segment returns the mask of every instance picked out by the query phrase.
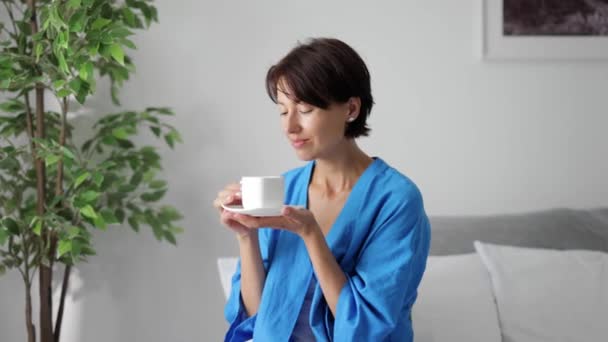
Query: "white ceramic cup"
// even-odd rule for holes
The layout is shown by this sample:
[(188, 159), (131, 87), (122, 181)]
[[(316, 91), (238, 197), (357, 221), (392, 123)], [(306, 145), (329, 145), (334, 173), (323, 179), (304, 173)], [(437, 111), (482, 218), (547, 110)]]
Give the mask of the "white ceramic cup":
[(282, 176), (266, 176), (264, 177), (242, 177), (241, 182), (241, 190), (242, 204), (244, 209), (275, 208), (283, 206), (284, 202), (284, 180)]

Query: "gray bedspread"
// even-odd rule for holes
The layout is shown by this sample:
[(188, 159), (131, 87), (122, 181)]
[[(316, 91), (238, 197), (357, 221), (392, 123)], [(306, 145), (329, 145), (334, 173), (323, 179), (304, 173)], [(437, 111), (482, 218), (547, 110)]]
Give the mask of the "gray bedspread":
[(474, 252), (473, 241), (478, 240), (492, 243), (528, 247), (563, 249), (580, 249), (604, 251), (608, 251), (608, 208), (587, 210), (557, 209), (536, 212), (490, 216), (440, 216), (430, 217), (431, 225), (431, 255), (444, 255), (469, 253)]

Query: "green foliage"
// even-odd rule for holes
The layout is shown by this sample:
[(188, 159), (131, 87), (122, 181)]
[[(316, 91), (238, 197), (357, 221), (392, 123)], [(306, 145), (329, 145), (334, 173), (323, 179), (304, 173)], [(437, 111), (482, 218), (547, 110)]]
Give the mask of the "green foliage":
[[(0, 89), (8, 99), (0, 103), (0, 275), (8, 268), (18, 268), (23, 272), (49, 262), (49, 251), (54, 251), (53, 260), (72, 265), (96, 253), (92, 239), (94, 230), (105, 230), (114, 225), (129, 226), (136, 232), (147, 225), (158, 240), (176, 244), (176, 235), (183, 231), (176, 223), (183, 217), (175, 208), (160, 203), (168, 189), (165, 181), (157, 177), (161, 168), (161, 159), (155, 146), (137, 146), (135, 137), (146, 129), (171, 148), (182, 139), (177, 130), (164, 120), (174, 113), (168, 108), (151, 107), (141, 111), (122, 111), (102, 116), (93, 126), (94, 132), (81, 146), (76, 146), (72, 138), (74, 127), (65, 123), (66, 143), (62, 145), (59, 140), (64, 113), (45, 111), (46, 137), (39, 139), (31, 136), (27, 129), (37, 130), (33, 97), (36, 87), (43, 87), (59, 101), (72, 96), (83, 105), (95, 91), (98, 77), (109, 77), (113, 104), (119, 105), (118, 90), (136, 68), (127, 51), (137, 48), (130, 39), (135, 29), (145, 29), (158, 19), (156, 8), (147, 1), (129, 0), (125, 1), (99, 0), (36, 1), (36, 9), (39, 32), (33, 34), (29, 19), (32, 13), (22, 1), (0, 0), (12, 20), (0, 24)], [(46, 176), (45, 182), (44, 215), (37, 212), (37, 174), (34, 161), (39, 158), (44, 161)], [(62, 173), (60, 192), (56, 192), (60, 169)], [(28, 116), (33, 118), (28, 129)]]
[[(3, 28), (0, 37), (0, 43), (3, 47), (0, 54), (0, 89), (15, 91), (31, 89), (38, 82), (42, 82), (60, 98), (73, 94), (80, 103), (84, 103), (87, 96), (95, 92), (96, 82), (94, 72), (96, 68), (101, 77), (106, 75), (110, 78), (113, 101), (118, 104), (117, 91), (134, 69), (132, 61), (124, 52), (137, 46), (128, 38), (133, 35), (133, 29), (147, 28), (153, 21), (158, 21), (157, 10), (147, 1), (119, 1), (96, 0), (92, 1), (37, 1), (38, 20), (40, 31), (33, 36), (27, 16), (30, 12), (25, 10), (21, 19), (15, 18), (14, 25), (0, 24)], [(7, 10), (14, 15), (20, 13), (15, 9), (25, 7), (16, 1), (2, 0)]]

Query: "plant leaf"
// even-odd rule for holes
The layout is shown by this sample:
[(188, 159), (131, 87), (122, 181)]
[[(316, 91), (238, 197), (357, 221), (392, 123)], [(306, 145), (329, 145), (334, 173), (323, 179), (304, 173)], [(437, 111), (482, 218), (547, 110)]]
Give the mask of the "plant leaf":
[(69, 237), (72, 238), (73, 238), (79, 235), (80, 233), (80, 228), (75, 226), (71, 226), (68, 230)]
[(129, 134), (126, 128), (124, 127), (120, 127), (113, 130), (112, 131), (112, 135), (118, 139), (127, 139), (129, 136)]
[(80, 213), (84, 216), (88, 218), (94, 219), (98, 218), (98, 216), (94, 209), (91, 205), (87, 205), (80, 209)]
[(174, 245), (177, 245), (176, 239), (174, 235), (171, 231), (166, 230), (164, 231), (163, 232), (164, 238), (169, 242)]
[(95, 227), (102, 230), (106, 230), (107, 229), (107, 225), (105, 221), (102, 216), (98, 216), (94, 219), (94, 223)]
[(167, 190), (160, 190), (162, 191), (158, 191), (151, 193), (145, 193), (140, 196), (141, 199), (145, 202), (154, 202), (160, 200), (164, 195), (166, 191)]
[(128, 218), (128, 222), (131, 227), (135, 232), (139, 232), (139, 224), (137, 218), (134, 216), (132, 216)]
[(81, 254), (81, 250), (82, 248), (81, 243), (77, 240), (72, 240), (72, 246), (71, 251), (73, 256), (78, 256)]
[(125, 218), (125, 211), (121, 208), (117, 208), (114, 213), (116, 218), (117, 218), (120, 223), (123, 223)]
[(44, 48), (44, 47), (41, 43), (37, 43), (35, 49), (36, 63), (38, 63), (43, 52)]
[(76, 158), (72, 152), (71, 153), (70, 149), (64, 146), (62, 146), (61, 149), (65, 157), (72, 160), (75, 160)]
[(20, 233), (18, 224), (13, 219), (9, 217), (5, 217), (3, 221), (3, 224), (10, 233), (16, 235)]
[(72, 250), (72, 241), (70, 240), (60, 240), (58, 246), (58, 257), (60, 257), (69, 252)]
[(66, 81), (62, 79), (59, 79), (53, 82), (53, 87), (56, 89), (61, 88), (66, 82)]
[(86, 202), (91, 202), (95, 200), (99, 197), (100, 194), (97, 192), (93, 190), (89, 190), (79, 195), (79, 198)]
[(132, 175), (132, 176), (129, 183), (130, 184), (134, 186), (138, 186), (141, 182), (143, 178), (143, 173), (140, 171), (136, 172)]
[(81, 66), (79, 72), (79, 76), (82, 80), (86, 81), (88, 78), (92, 76), (93, 68), (93, 66), (89, 61)]
[(99, 187), (100, 187), (104, 179), (104, 175), (100, 172), (95, 172), (93, 176), (93, 182)]
[(68, 3), (68, 7), (71, 8), (77, 9), (78, 8), (81, 6), (81, 0), (69, 0)]
[(103, 209), (102, 211), (101, 209), (101, 214), (104, 220), (107, 224), (114, 224), (119, 223), (119, 221), (111, 210), (107, 209)]
[(60, 90), (57, 93), (57, 97), (62, 98), (63, 98), (71, 94), (73, 92), (70, 90), (65, 88)]
[(97, 18), (93, 23), (91, 27), (92, 30), (97, 30), (102, 28), (112, 22), (111, 21), (111, 20), (103, 18)]
[(0, 226), (0, 246), (3, 246), (6, 242), (8, 238), (8, 232), (3, 228), (5, 227)]
[(156, 137), (160, 137), (161, 131), (161, 129), (160, 128), (155, 126), (151, 126), (150, 129)]
[(60, 70), (65, 74), (68, 75), (70, 74), (68, 65), (67, 64), (64, 54), (61, 52), (57, 52), (59, 53), (56, 53), (57, 58), (58, 58)]
[(121, 47), (120, 45), (115, 43), (110, 46), (110, 53), (111, 55), (119, 64), (124, 66), (124, 52)]
[(168, 223), (170, 222), (179, 220), (183, 218), (181, 214), (174, 208), (170, 206), (163, 206), (160, 211), (159, 216), (162, 220)]
[(42, 225), (43, 224), (42, 220), (38, 219), (36, 222), (35, 227), (34, 225), (33, 231), (36, 235), (40, 236), (41, 235)]
[(48, 155), (45, 159), (45, 163), (47, 167), (51, 166), (57, 163), (61, 158), (60, 156), (54, 155)]
[(155, 189), (165, 188), (167, 186), (167, 182), (163, 180), (156, 180), (151, 182), (150, 181), (149, 186), (150, 188)]
[(85, 172), (76, 179), (75, 184), (75, 188), (76, 188), (80, 185), (90, 177), (90, 173), (89, 172)]
[(0, 104), (0, 110), (7, 112), (17, 113), (22, 111), (25, 110), (25, 104), (22, 102), (14, 99), (6, 101)]

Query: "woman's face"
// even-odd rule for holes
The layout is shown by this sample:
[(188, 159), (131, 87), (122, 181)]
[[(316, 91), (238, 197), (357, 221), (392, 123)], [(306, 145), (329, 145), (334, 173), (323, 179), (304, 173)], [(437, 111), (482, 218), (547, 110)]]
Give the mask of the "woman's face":
[(279, 88), (277, 96), (278, 108), (280, 114), (282, 127), (285, 134), (293, 148), (294, 148), (299, 159), (304, 160), (310, 160), (325, 157), (329, 157), (338, 151), (340, 144), (347, 139), (344, 135), (346, 122), (349, 116), (349, 103), (339, 104), (332, 104), (328, 109), (322, 109), (303, 102), (295, 102), (291, 99)]

